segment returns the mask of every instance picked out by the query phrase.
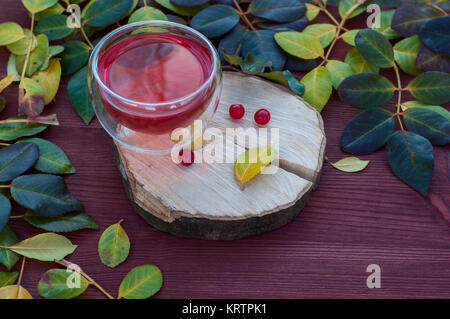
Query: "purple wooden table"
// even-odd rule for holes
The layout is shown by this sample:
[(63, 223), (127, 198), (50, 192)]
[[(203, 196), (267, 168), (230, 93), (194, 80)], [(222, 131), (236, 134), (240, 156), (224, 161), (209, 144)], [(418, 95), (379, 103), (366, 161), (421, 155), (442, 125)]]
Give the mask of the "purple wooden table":
[[(127, 198), (113, 158), (112, 140), (95, 119), (89, 127), (84, 125), (71, 106), (66, 93), (67, 79), (64, 79), (55, 103), (47, 107), (45, 114), (57, 113), (62, 126), (49, 128), (38, 136), (53, 141), (65, 150), (78, 172), (66, 178), (70, 191), (85, 204), (87, 211), (100, 226), (101, 231), (78, 231), (67, 235), (79, 247), (69, 260), (78, 264), (110, 293), (116, 295), (122, 278), (134, 266), (148, 263), (159, 265), (164, 275), (164, 285), (156, 298), (277, 298), (402, 297), (450, 297), (450, 193), (449, 172), (450, 158), (449, 147), (435, 148), (435, 170), (429, 196), (424, 198), (394, 177), (387, 163), (384, 149), (361, 159), (371, 159), (369, 167), (363, 172), (356, 174), (341, 173), (325, 163), (319, 188), (313, 193), (307, 206), (293, 222), (282, 228), (265, 234), (231, 242), (218, 242), (182, 239), (156, 230), (135, 214)], [(128, 260), (113, 270), (101, 264), (97, 252), (97, 242), (104, 228), (124, 218), (124, 227), (130, 237), (132, 245)], [(359, 111), (342, 103), (335, 93), (323, 112), (328, 142), (326, 154), (332, 162), (347, 155), (340, 150), (339, 139), (344, 126)], [(37, 284), (41, 276), (48, 268), (59, 267), (54, 264), (27, 260), (22, 284), (37, 298)], [(17, 0), (1, 0), (0, 22), (15, 21), (28, 28), (29, 19), (25, 10)], [(381, 289), (368, 289), (366, 285), (366, 266), (378, 263), (381, 267)], [(10, 224), (21, 239), (35, 235), (41, 231), (16, 218)], [(15, 114), (18, 89), (11, 87), (3, 92), (10, 107), (2, 113), (2, 119)], [(8, 53), (3, 47), (0, 51), (0, 77), (5, 76)], [(341, 41), (334, 51), (333, 58), (342, 59), (350, 47)], [(104, 297), (92, 286), (83, 294), (85, 298)], [(364, 26), (365, 16), (350, 22), (350, 28)], [(394, 81), (394, 74), (389, 70), (381, 72)], [(17, 208), (13, 214), (22, 213)], [(405, 83), (411, 79), (404, 76)]]

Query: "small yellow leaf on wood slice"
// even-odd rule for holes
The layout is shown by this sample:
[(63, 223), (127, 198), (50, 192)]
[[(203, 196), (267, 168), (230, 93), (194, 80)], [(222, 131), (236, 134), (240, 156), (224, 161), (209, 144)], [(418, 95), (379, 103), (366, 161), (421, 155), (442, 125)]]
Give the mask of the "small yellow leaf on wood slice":
[(0, 299), (33, 299), (30, 293), (24, 288), (20, 286), (16, 285), (9, 285), (11, 286), (7, 286), (0, 288)]
[(241, 183), (241, 189), (243, 189), (245, 183), (249, 181), (254, 177), (261, 172), (262, 169), (273, 161), (278, 155), (276, 151), (267, 146), (261, 146), (263, 147), (252, 148), (239, 155), (236, 161), (234, 166), (235, 174), (237, 178)]
[(356, 157), (348, 157), (342, 159), (337, 162), (333, 163), (331, 163), (332, 166), (341, 171), (350, 173), (357, 172), (364, 170), (368, 165), (370, 161), (369, 160), (365, 161), (360, 159)]

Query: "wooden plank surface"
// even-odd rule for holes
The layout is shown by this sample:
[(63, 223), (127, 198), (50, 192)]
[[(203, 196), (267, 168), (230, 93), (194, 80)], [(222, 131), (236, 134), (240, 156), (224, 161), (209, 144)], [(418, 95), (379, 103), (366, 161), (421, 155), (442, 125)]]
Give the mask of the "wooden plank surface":
[[(77, 169), (77, 173), (66, 178), (71, 192), (85, 204), (87, 211), (100, 226), (101, 231), (79, 231), (67, 235), (79, 247), (69, 260), (78, 264), (107, 290), (115, 296), (121, 280), (132, 267), (148, 263), (159, 265), (164, 275), (164, 285), (156, 298), (243, 298), (384, 297), (450, 297), (450, 190), (449, 175), (450, 155), (448, 146), (435, 148), (435, 170), (429, 196), (424, 198), (394, 177), (387, 163), (384, 150), (360, 158), (372, 160), (369, 166), (363, 173), (351, 174), (341, 173), (325, 163), (321, 181), (303, 212), (289, 225), (266, 234), (232, 242), (217, 242), (181, 239), (153, 229), (134, 213), (124, 191), (118, 171), (113, 160), (112, 141), (96, 120), (88, 127), (78, 118), (68, 100), (66, 92), (67, 78), (63, 83), (55, 102), (45, 112), (57, 112), (62, 126), (50, 128), (39, 136), (54, 142), (63, 148)], [(124, 218), (124, 227), (130, 236), (132, 244), (130, 258), (113, 271), (100, 263), (97, 252), (97, 242), (104, 228)], [(334, 94), (323, 112), (327, 137), (327, 155), (333, 162), (347, 155), (340, 150), (339, 141), (344, 125), (359, 111), (346, 105)], [(28, 260), (22, 283), (34, 296), (38, 296), (36, 287), (42, 273), (56, 265)], [(2, 0), (0, 22), (15, 21), (29, 28), (27, 14), (17, 0)], [(370, 264), (381, 265), (382, 289), (368, 289), (366, 285), (366, 267)], [(10, 225), (22, 239), (40, 232), (20, 220), (13, 220)], [(1, 118), (15, 114), (17, 90), (12, 87), (4, 91), (9, 106)], [(342, 59), (350, 47), (340, 41), (332, 57)], [(8, 53), (3, 47), (0, 51), (0, 76), (4, 77)], [(103, 297), (95, 288), (89, 288), (82, 297), (87, 298)], [(351, 22), (350, 27), (364, 27), (365, 16)], [(389, 70), (381, 72), (393, 80), (395, 75)], [(404, 75), (405, 83), (411, 78)], [(16, 209), (14, 213), (19, 214), (22, 210)]]

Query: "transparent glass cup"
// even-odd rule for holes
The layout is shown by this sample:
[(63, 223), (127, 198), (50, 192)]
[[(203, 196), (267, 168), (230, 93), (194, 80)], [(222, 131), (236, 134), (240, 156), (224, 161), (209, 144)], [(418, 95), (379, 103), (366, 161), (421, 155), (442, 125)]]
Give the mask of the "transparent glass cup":
[[(189, 145), (206, 129), (208, 122), (214, 114), (218, 105), (222, 87), (222, 76), (219, 56), (214, 47), (206, 37), (192, 28), (176, 23), (164, 21), (143, 21), (126, 25), (116, 29), (104, 37), (95, 47), (89, 60), (88, 79), (89, 94), (95, 112), (102, 126), (116, 141), (133, 150), (154, 155), (164, 155), (169, 154), (174, 146), (181, 147)], [(211, 65), (203, 83), (194, 91), (182, 97), (169, 101), (150, 103), (130, 99), (119, 94), (108, 86), (99, 69), (99, 62), (103, 55), (111, 48), (123, 41), (147, 34), (156, 36), (173, 35), (193, 41), (202, 46), (210, 57)], [(184, 129), (184, 132), (176, 135), (183, 135), (174, 138), (172, 134), (176, 129)], [(136, 69), (139, 70), (139, 61), (136, 61)]]

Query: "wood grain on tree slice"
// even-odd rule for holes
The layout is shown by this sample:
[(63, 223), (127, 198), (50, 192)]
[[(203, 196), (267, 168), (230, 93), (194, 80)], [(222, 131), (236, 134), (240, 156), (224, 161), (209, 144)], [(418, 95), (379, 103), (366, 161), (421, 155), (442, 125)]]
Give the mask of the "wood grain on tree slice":
[[(209, 126), (222, 129), (240, 126), (246, 128), (253, 126), (252, 119), (254, 111), (260, 108), (267, 108), (271, 113), (272, 119), (268, 127), (278, 127), (280, 131), (280, 167), (275, 174), (260, 174), (247, 183), (243, 192), (234, 174), (234, 160), (223, 163), (195, 163), (187, 168), (173, 162), (170, 156), (152, 156), (136, 152), (116, 143), (116, 156), (127, 192), (135, 210), (156, 228), (183, 237), (207, 239), (235, 239), (257, 234), (283, 226), (293, 219), (306, 204), (313, 186), (318, 180), (322, 166), (325, 138), (321, 117), (314, 109), (292, 93), (282, 87), (257, 78), (226, 72), (223, 79), (224, 87), (218, 111)], [(229, 119), (228, 108), (231, 103), (243, 103), (247, 111), (244, 119), (234, 122)], [(245, 151), (244, 145), (235, 145), (237, 141), (225, 138), (224, 153), (235, 157)], [(201, 150), (196, 150), (196, 160), (200, 157)], [(214, 139), (210, 143), (220, 143), (220, 140)]]

